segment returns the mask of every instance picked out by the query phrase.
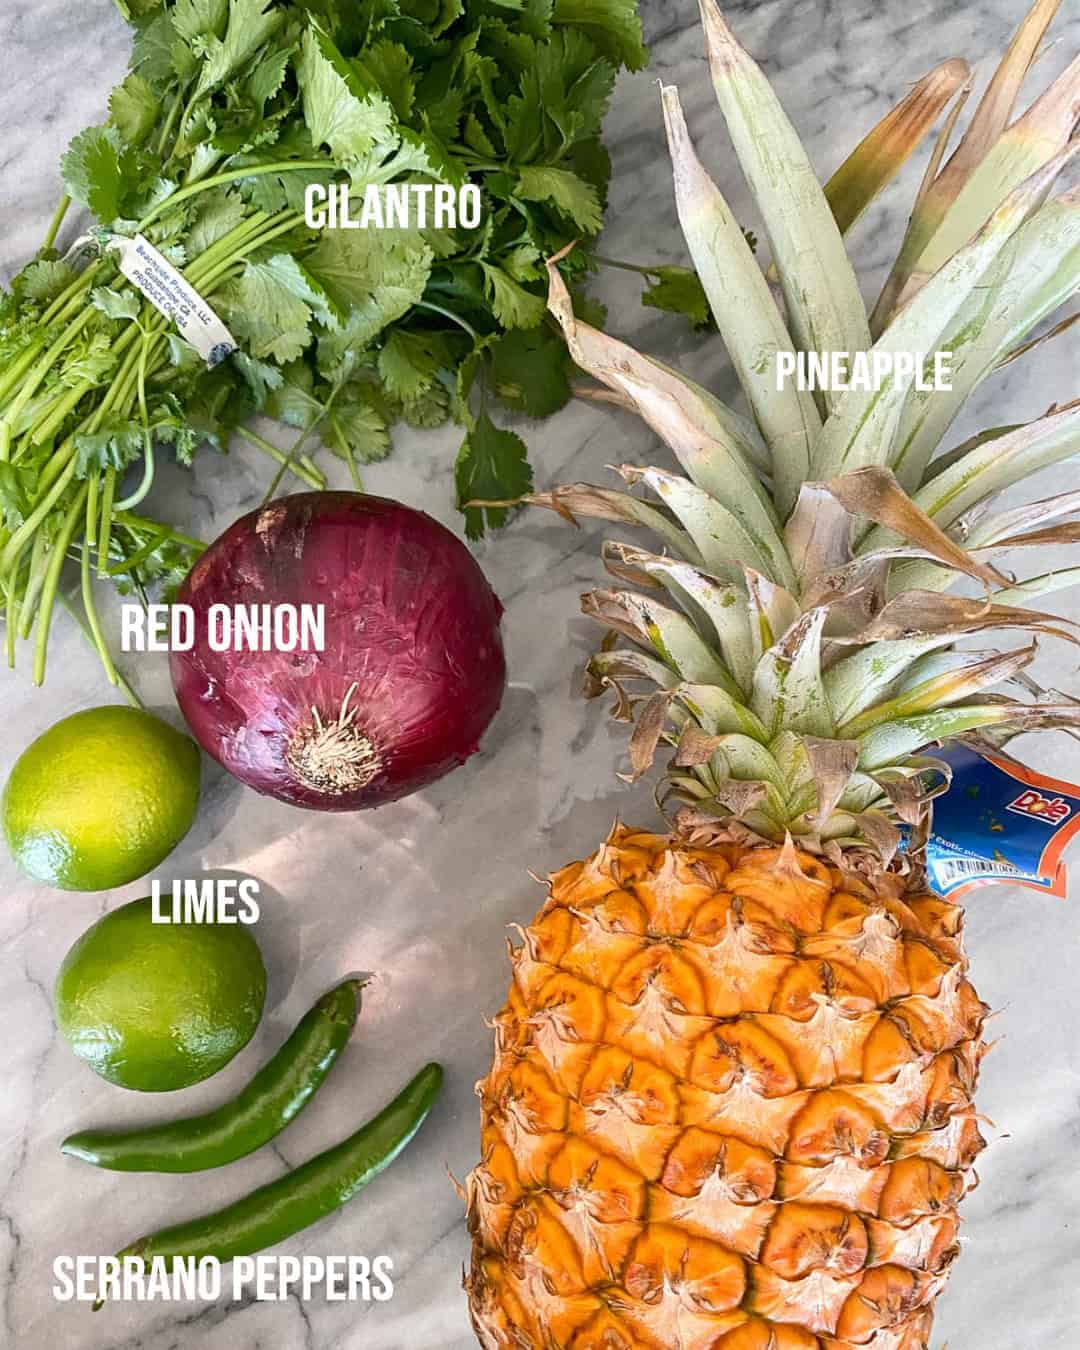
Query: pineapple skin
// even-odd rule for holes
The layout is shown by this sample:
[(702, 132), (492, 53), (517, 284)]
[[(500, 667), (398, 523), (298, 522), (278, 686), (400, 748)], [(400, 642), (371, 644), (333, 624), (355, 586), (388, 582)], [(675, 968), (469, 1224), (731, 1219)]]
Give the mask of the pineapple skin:
[(482, 1105), (482, 1159), (466, 1185), (473, 1261), (466, 1282), (474, 1328), (485, 1350), (849, 1350), (928, 1350), (934, 1302), (957, 1252), (958, 1202), (975, 1180), (972, 1164), (984, 1145), (972, 1104), (987, 1012), (967, 978), (960, 908), (881, 868), (836, 866), (787, 846), (725, 841), (711, 847), (618, 826), (598, 852), (552, 876), (547, 901), (512, 953), (513, 979), (507, 1004), (495, 1020), (494, 1067), (477, 1088)]

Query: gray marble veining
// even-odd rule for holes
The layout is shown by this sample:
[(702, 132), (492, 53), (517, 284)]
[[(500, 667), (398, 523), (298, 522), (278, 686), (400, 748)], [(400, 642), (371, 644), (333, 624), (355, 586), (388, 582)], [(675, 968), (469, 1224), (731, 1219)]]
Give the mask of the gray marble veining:
[[(596, 579), (599, 532), (529, 514), (480, 549), (481, 561), (505, 603), (511, 687), (481, 756), (431, 790), (371, 815), (322, 818), (263, 800), (209, 769), (199, 823), (159, 874), (165, 880), (222, 868), (259, 877), (267, 900), (258, 933), (272, 975), (267, 1016), (255, 1040), (220, 1077), (172, 1102), (119, 1092), (79, 1067), (53, 1027), (50, 990), (61, 954), (106, 907), (146, 891), (143, 882), (111, 896), (59, 894), (31, 884), (0, 857), (0, 1020), (6, 1043), (0, 1110), (0, 1345), (18, 1350), (464, 1350), (473, 1345), (459, 1283), (468, 1240), (446, 1166), (461, 1177), (475, 1160), (477, 1110), (471, 1087), (490, 1057), (482, 1017), (498, 1008), (506, 988), (505, 925), (529, 918), (542, 894), (524, 869), (542, 872), (593, 847), (616, 815), (652, 819), (649, 788), (621, 789), (611, 772), (623, 741), (576, 691), (592, 633), (577, 613), (577, 594)], [(982, 1187), (965, 1205), (964, 1253), (942, 1305), (934, 1346), (960, 1350), (1072, 1350), (1080, 1339), (1080, 1052), (1076, 1045), (1080, 850), (1071, 905), (1005, 887), (983, 890), (970, 902), (970, 947), (982, 994), (1000, 1013), (980, 1099), (995, 1141), (980, 1164)], [(56, 1252), (106, 1252), (163, 1221), (215, 1207), (343, 1136), (431, 1057), (448, 1067), (446, 1094), (409, 1154), (358, 1201), (287, 1245), (292, 1252), (392, 1254), (398, 1282), (392, 1302), (367, 1306), (321, 1302), (113, 1306), (98, 1314), (50, 1299), (51, 1263)], [(1003, 48), (1024, 7), (1020, 1), (769, 0), (727, 6), (742, 38), (764, 61), (823, 175), (913, 80), (946, 54), (987, 57)], [(376, 971), (357, 1033), (330, 1085), (276, 1145), (215, 1175), (140, 1178), (93, 1171), (59, 1155), (58, 1140), (77, 1125), (167, 1118), (222, 1099), (251, 1073), (319, 991), (357, 967)], [(105, 92), (124, 70), (127, 34), (108, 0), (0, 0), (0, 272), (6, 277), (35, 250), (57, 199), (57, 158), (72, 133), (103, 116)], [(652, 70), (621, 80), (607, 129), (615, 174), (605, 253), (634, 261), (685, 260), (676, 228), (654, 78), (678, 82), (703, 156), (746, 219), (752, 218), (715, 110), (691, 0), (644, 0)], [(540, 482), (598, 479), (613, 460), (645, 460), (659, 451), (638, 422), (582, 403), (527, 431)], [(4, 670), (3, 774), (28, 739), (63, 714), (107, 699), (109, 691), (80, 637), (60, 621), (44, 692)], [(238, 446), (226, 462), (203, 453), (191, 474), (171, 473), (156, 491), (174, 520), (209, 538), (261, 497), (265, 466)], [(1073, 396), (1076, 350), (1057, 342), (985, 386), (961, 430), (1038, 415), (1052, 400)], [(414, 502), (453, 526), (449, 468), (458, 437), (454, 430), (399, 435), (395, 457), (366, 474), (369, 488)], [(714, 342), (699, 340), (677, 321), (641, 308), (622, 275), (601, 276), (612, 329), (723, 389), (729, 379)], [(916, 168), (860, 223), (854, 248), (868, 291), (876, 290), (915, 185)], [(172, 708), (164, 657), (128, 663), (148, 706)], [(1036, 763), (1080, 780), (1078, 748), (1060, 738), (1042, 743)], [(1080, 16), (1073, 9), (1042, 69), (1061, 68), (1080, 43)], [(1075, 689), (1075, 657), (1060, 648), (1045, 654), (1042, 672)]]

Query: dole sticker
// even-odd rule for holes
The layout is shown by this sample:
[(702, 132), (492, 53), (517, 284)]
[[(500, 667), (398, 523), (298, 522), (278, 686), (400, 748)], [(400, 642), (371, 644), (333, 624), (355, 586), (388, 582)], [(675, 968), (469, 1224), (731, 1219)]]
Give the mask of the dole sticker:
[(1069, 803), (1061, 796), (1049, 797), (1033, 788), (1027, 788), (1008, 804), (1006, 809), (1012, 812), (1039, 820), (1052, 827), (1059, 825), (1070, 816), (1072, 809)]

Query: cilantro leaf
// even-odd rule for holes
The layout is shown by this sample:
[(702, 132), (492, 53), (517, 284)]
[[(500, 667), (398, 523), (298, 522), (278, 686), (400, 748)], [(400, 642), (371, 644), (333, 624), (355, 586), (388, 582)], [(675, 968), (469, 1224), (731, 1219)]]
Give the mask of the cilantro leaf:
[(116, 320), (138, 320), (142, 302), (129, 287), (121, 291), (106, 287), (95, 287), (91, 293), (91, 303), (109, 318)]
[(345, 395), (334, 402), (323, 426), (322, 437), (329, 448), (349, 463), (355, 477), (355, 462), (370, 463), (384, 459), (390, 451), (390, 438), (384, 419), (371, 403), (360, 397)]
[(465, 102), (465, 92), (455, 87), (445, 93), (441, 99), (425, 108), (422, 117), (425, 132), (432, 136), (451, 143), (457, 139)]
[(250, 354), (259, 359), (269, 358), (283, 365), (297, 358), (311, 340), (312, 311), (306, 301), (296, 294), (292, 275), (277, 257), (264, 262), (248, 262), (241, 276), (222, 293), (222, 303), (232, 332), (244, 342)]
[(229, 0), (229, 10), (226, 30), (223, 38), (201, 36), (202, 63), (194, 94), (196, 100), (218, 88), (240, 71), (284, 22), (285, 16), (281, 10), (268, 8), (273, 0)]
[(479, 35), (479, 41), (485, 54), (489, 55), (505, 70), (511, 71), (518, 75), (522, 74), (536, 63), (539, 46), (535, 38), (549, 36), (551, 25), (545, 25), (547, 31), (533, 34), (526, 32), (520, 17), (515, 16), (512, 27), (501, 19), (490, 19), (486, 21)]
[(145, 434), (142, 425), (130, 420), (107, 416), (98, 431), (81, 433), (75, 437), (76, 462), (75, 475), (82, 480), (93, 472), (110, 468), (122, 470), (142, 456), (145, 446)]
[(432, 37), (439, 37), (459, 18), (463, 16), (465, 12), (464, 0), (439, 0), (437, 7), (437, 13), (431, 27)]
[(176, 332), (167, 332), (165, 336), (171, 365), (183, 371), (191, 372), (205, 369), (205, 363), (196, 349)]
[(176, 460), (181, 466), (188, 467), (192, 465), (195, 452), (205, 439), (199, 428), (187, 422), (181, 416), (170, 415), (155, 421), (151, 429), (155, 440), (171, 446)]
[(503, 404), (534, 417), (547, 417), (565, 405), (571, 396), (566, 349), (561, 339), (548, 329), (542, 327), (529, 330), (514, 329), (500, 336), (491, 346), (491, 380), (495, 392)]
[(522, 199), (528, 201), (549, 201), (586, 234), (597, 234), (603, 221), (597, 190), (571, 171), (548, 166), (525, 166), (520, 170), (517, 192)]
[(458, 508), (464, 512), (467, 537), (473, 541), (482, 537), (486, 526), (496, 528), (504, 524), (508, 516), (508, 507), (476, 507), (467, 505), (472, 500), (503, 500), (516, 498), (529, 492), (533, 484), (532, 470), (528, 463), (526, 446), (517, 434), (497, 427), (486, 413), (482, 413), (469, 430), (457, 457), (455, 473)]
[(470, 110), (466, 117), (464, 132), (464, 140), (467, 146), (483, 156), (493, 159), (497, 154), (495, 147), (484, 128), (475, 111)]
[(124, 18), (129, 21), (137, 20), (144, 17), (161, 6), (162, 0), (116, 0), (117, 7)]
[(542, 321), (546, 310), (545, 300), (527, 291), (501, 268), (493, 264), (481, 261), (480, 265), (484, 273), (494, 314), (503, 327), (509, 329), (534, 327)]
[(401, 44), (384, 38), (379, 40), (364, 52), (361, 61), (364, 70), (373, 85), (378, 87), (390, 102), (397, 117), (403, 122), (407, 122), (412, 112), (416, 95), (416, 83), (413, 73), (413, 62), (409, 51)]
[(119, 363), (119, 355), (113, 348), (108, 333), (98, 332), (67, 355), (60, 373), (60, 382), (70, 388), (76, 388), (83, 384), (101, 386)]
[(157, 123), (161, 108), (160, 103), (147, 81), (139, 74), (132, 72), (120, 85), (113, 89), (109, 99), (110, 122), (116, 127), (124, 141), (133, 146), (139, 146), (146, 140)]
[(539, 73), (533, 65), (522, 74), (519, 92), (507, 100), (503, 129), (508, 158), (517, 162), (527, 162), (542, 156), (545, 150), (545, 128), (543, 98)]
[(525, 282), (539, 279), (543, 274), (540, 250), (532, 243), (517, 246), (501, 258), (501, 266), (515, 281)]
[(260, 117), (265, 116), (266, 104), (278, 94), (284, 83), (287, 71), (293, 52), (291, 46), (282, 48), (261, 60), (252, 74), (247, 84), (248, 91)]
[(229, 17), (229, 0), (176, 0), (172, 13), (172, 23), (177, 33), (189, 40), (223, 37)]
[(431, 270), (432, 254), (426, 245), (409, 245), (359, 231), (325, 231), (315, 248), (304, 260), (305, 270), (337, 309), (348, 316), (340, 337), (348, 344), (364, 347), (389, 324), (402, 317), (422, 296)]
[(408, 400), (402, 405), (401, 416), (408, 425), (418, 428), (426, 428), (438, 426), (447, 421), (450, 415), (450, 395), (447, 388), (437, 379), (418, 397)]
[(104, 224), (109, 224), (122, 214), (121, 204), (126, 193), (133, 185), (133, 159), (131, 151), (123, 145), (120, 134), (115, 127), (91, 127), (78, 134), (72, 141), (62, 160), (62, 172), (68, 195), (92, 212)]
[[(332, 174), (334, 165), (327, 159), (325, 169), (299, 169), (291, 167), (281, 172), (265, 172), (239, 181), (238, 188), (242, 196), (257, 208), (271, 214), (287, 206), (292, 210), (303, 211), (306, 186), (315, 183), (326, 183)], [(272, 146), (259, 147), (236, 156), (229, 168), (257, 167), (262, 170), (269, 166), (302, 159), (311, 160), (317, 156), (306, 126), (301, 123), (288, 128)]]
[(219, 239), (226, 235), (244, 219), (246, 214), (243, 200), (236, 194), (216, 190), (200, 194), (195, 200), (198, 204), (198, 213), (188, 235), (188, 254), (193, 260)]
[(15, 529), (23, 524), (31, 508), (31, 496), (27, 493), (23, 480), (23, 476), (15, 466), (8, 462), (0, 462), (0, 506), (7, 529)]
[(260, 409), (264, 407), (272, 391), (280, 387), (283, 382), (283, 375), (278, 367), (267, 362), (256, 359), (243, 350), (234, 351), (231, 360), (240, 371), (250, 389), (255, 406)]
[(379, 353), (378, 362), (379, 375), (391, 396), (407, 402), (417, 399), (431, 385), (442, 362), (442, 356), (422, 334), (397, 329), (392, 332)]
[(323, 405), (313, 392), (314, 376), (308, 364), (302, 360), (288, 364), (282, 371), (282, 384), (270, 393), (265, 407), (268, 415), (290, 426), (303, 429), (311, 426), (323, 412)]
[(173, 76), (173, 46), (181, 42), (170, 15), (161, 13), (148, 23), (140, 26), (134, 38), (130, 62), (131, 68), (139, 73), (152, 85), (163, 84)]
[(606, 209), (608, 189), (611, 173), (611, 158), (603, 143), (598, 136), (580, 140), (575, 144), (567, 157), (567, 163), (574, 173), (595, 188), (602, 209)]
[(495, 332), (477, 340), (459, 364), (455, 383), (457, 400), (461, 408), (467, 409), (469, 397), (477, 377), (483, 371), (491, 348), (500, 335)]
[(344, 166), (368, 156), (376, 146), (396, 144), (393, 109), (381, 93), (361, 88), (355, 68), (349, 65), (325, 32), (313, 20), (304, 35), (298, 69), (298, 79), (303, 95), (305, 119), (315, 145), (327, 145), (337, 163)]
[(598, 133), (614, 87), (615, 67), (608, 60), (598, 59), (596, 48), (584, 34), (572, 29), (562, 29), (538, 51), (535, 67), (539, 84), (540, 95), (546, 115), (560, 132), (564, 150)]
[(406, 127), (400, 127), (396, 143), (384, 143), (349, 170), (354, 185), (358, 190), (369, 182), (386, 183), (409, 174), (419, 175), (452, 184), (464, 181), (462, 170), (430, 131), (422, 136)]
[(76, 279), (76, 273), (69, 264), (58, 260), (36, 260), (22, 269), (12, 281), (12, 290), (21, 299), (49, 305), (69, 285)]
[(649, 268), (649, 276), (655, 278), (642, 295), (642, 303), (659, 309), (684, 315), (695, 328), (705, 329), (713, 322), (708, 300), (697, 273), (691, 269), (674, 265)]
[(535, 40), (548, 38), (551, 33), (552, 0), (491, 0), (491, 7), (507, 11), (514, 11), (513, 19), (505, 22), (499, 19), (484, 19), (484, 38), (489, 39), (493, 33), (500, 41), (515, 40), (536, 45)]
[(635, 0), (555, 0), (553, 17), (555, 24), (570, 24), (587, 31), (600, 50), (605, 52), (613, 61), (635, 71), (643, 68), (648, 62), (648, 53), (643, 43), (641, 23)]

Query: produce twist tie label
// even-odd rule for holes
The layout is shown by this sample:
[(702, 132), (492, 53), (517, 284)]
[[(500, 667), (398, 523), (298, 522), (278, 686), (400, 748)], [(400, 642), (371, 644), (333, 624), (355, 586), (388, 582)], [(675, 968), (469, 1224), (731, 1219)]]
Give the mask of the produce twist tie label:
[(952, 768), (951, 787), (935, 800), (932, 833), (925, 849), (928, 877), (933, 891), (954, 898), (976, 886), (993, 881), (1008, 882), (1065, 898), (1067, 874), (1061, 859), (1067, 845), (1080, 828), (1080, 787), (1037, 772), (1006, 756), (962, 747), (951, 747), (938, 755)]
[(180, 333), (212, 369), (236, 350), (237, 343), (218, 315), (173, 265), (140, 233), (130, 238), (113, 238), (108, 247), (118, 253), (120, 270), (156, 309), (175, 323)]

